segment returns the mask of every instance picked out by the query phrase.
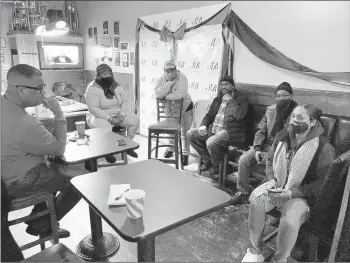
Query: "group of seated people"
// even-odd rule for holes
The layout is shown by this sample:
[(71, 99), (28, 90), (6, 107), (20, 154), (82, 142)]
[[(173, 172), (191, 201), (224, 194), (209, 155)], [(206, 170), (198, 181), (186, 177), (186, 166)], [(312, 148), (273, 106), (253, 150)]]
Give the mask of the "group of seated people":
[[(315, 105), (309, 104), (299, 106), (293, 99), (293, 90), (289, 83), (283, 82), (277, 87), (275, 92), (276, 104), (268, 107), (255, 135), (253, 147), (242, 155), (239, 161), (237, 187), (239, 191), (232, 199), (232, 204), (242, 204), (250, 202), (249, 221), (249, 247), (242, 261), (249, 262), (262, 262), (264, 258), (261, 253), (265, 214), (277, 207), (282, 213), (277, 240), (277, 249), (273, 259), (279, 262), (286, 261), (296, 241), (300, 227), (308, 217), (322, 186), (322, 178), (330, 172), (330, 166), (335, 156), (334, 149), (322, 136), (324, 130), (320, 121), (321, 111)], [(58, 222), (79, 202), (80, 198), (71, 185), (70, 179), (88, 172), (82, 163), (68, 167), (48, 161), (47, 156), (60, 156), (65, 152), (67, 133), (67, 123), (57, 99), (53, 97), (45, 97), (44, 83), (41, 71), (26, 64), (19, 64), (9, 70), (7, 76), (8, 87), (5, 95), (1, 97), (1, 130), (2, 140), (1, 155), (2, 183), (10, 201), (14, 199), (33, 195), (41, 191), (54, 192), (57, 217)], [(244, 145), (248, 131), (246, 123), (249, 104), (247, 99), (239, 93), (232, 78), (226, 75), (219, 82), (220, 93), (213, 101), (208, 112), (203, 119), (199, 127), (191, 129), (193, 117), (193, 103), (188, 91), (188, 83), (185, 75), (180, 72), (173, 61), (165, 61), (164, 74), (159, 80), (154, 89), (156, 97), (174, 100), (183, 98), (182, 131), (184, 165), (188, 164), (190, 144), (206, 162), (201, 166), (202, 171), (209, 171), (212, 176), (218, 175), (218, 167), (223, 158), (223, 148), (230, 146), (240, 147)], [(126, 128), (128, 138), (133, 139), (139, 127), (139, 117), (126, 108), (123, 88), (114, 79), (111, 68), (104, 63), (96, 68), (96, 78), (88, 85), (85, 96), (89, 112), (86, 123), (92, 128), (97, 127), (108, 129), (116, 125)], [(37, 106), (42, 103), (54, 113), (53, 131), (48, 131), (38, 119), (26, 113), (25, 108)], [(29, 222), (26, 232), (35, 236), (49, 234), (51, 229), (49, 218), (45, 216)], [(260, 161), (266, 161), (266, 180), (255, 189), (249, 185), (249, 178), (252, 168)], [(2, 249), (13, 249), (15, 253), (2, 253), (2, 255), (22, 255), (17, 245), (8, 245)], [(9, 231), (2, 231), (2, 243), (11, 241), (15, 242)], [(59, 238), (70, 237), (70, 232), (59, 227)], [(43, 202), (33, 208), (33, 212), (43, 211), (47, 206)], [(169, 147), (164, 154), (164, 158), (170, 158), (175, 152)], [(116, 161), (114, 156), (108, 156), (107, 161), (112, 162)], [(130, 156), (137, 157), (137, 152), (129, 151)], [(9, 256), (4, 261), (14, 260)], [(271, 192), (274, 187), (279, 191)]]

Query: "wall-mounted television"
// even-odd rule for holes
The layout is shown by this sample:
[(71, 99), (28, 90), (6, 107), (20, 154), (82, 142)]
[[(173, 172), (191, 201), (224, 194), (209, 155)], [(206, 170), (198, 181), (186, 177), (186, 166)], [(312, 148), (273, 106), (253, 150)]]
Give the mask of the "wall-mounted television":
[(84, 69), (84, 65), (83, 44), (79, 43), (68, 43), (48, 42), (44, 42), (38, 41), (38, 49), (40, 69), (42, 70), (77, 69)]

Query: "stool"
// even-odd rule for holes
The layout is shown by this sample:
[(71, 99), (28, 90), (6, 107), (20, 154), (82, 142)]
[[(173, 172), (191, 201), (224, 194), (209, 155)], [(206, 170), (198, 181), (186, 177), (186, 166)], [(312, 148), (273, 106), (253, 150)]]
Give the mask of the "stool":
[[(152, 124), (148, 128), (148, 159), (152, 159), (152, 151), (156, 150), (155, 154), (155, 158), (163, 162), (175, 164), (177, 170), (179, 168), (179, 153), (180, 155), (180, 163), (182, 171), (183, 169), (182, 142), (181, 139), (181, 122), (183, 99), (174, 100), (157, 99), (157, 122)], [(171, 159), (158, 159), (158, 148), (163, 147), (171, 147), (172, 145), (175, 149), (175, 160)], [(174, 139), (175, 142), (174, 145), (166, 144), (168, 145), (159, 145), (159, 139)], [(156, 146), (152, 148), (152, 140), (154, 137), (156, 140)], [(168, 135), (163, 137), (162, 134)]]

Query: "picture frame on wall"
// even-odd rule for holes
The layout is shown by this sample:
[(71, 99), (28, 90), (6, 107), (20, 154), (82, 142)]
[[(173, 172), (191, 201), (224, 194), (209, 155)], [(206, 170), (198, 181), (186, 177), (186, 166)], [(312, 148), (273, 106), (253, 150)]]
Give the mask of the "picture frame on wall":
[(1, 56), (1, 62), (4, 62), (4, 56)]
[(127, 50), (129, 47), (129, 43), (127, 42), (121, 42), (120, 45), (120, 49), (123, 50)]
[(89, 38), (93, 38), (93, 33), (92, 28), (88, 28), (88, 36)]
[(134, 65), (135, 54), (136, 53), (132, 52), (130, 54), (130, 65)]
[(94, 27), (94, 31), (93, 29), (94, 33), (93, 36), (94, 34), (94, 44), (97, 45), (98, 45), (97, 29), (97, 27)]
[(114, 33), (115, 35), (119, 35), (119, 21), (115, 21), (114, 24)]
[(115, 49), (119, 49), (120, 38), (118, 37), (114, 37), (114, 41), (113, 42), (114, 44), (113, 45)]
[(95, 58), (95, 61), (96, 65), (99, 65), (99, 58)]
[(129, 65), (129, 53), (123, 53), (123, 67), (128, 67)]
[(114, 52), (115, 58), (115, 66), (120, 66), (120, 52)]
[(1, 49), (1, 55), (4, 55), (4, 49)]
[(5, 38), (1, 38), (1, 48), (6, 48), (6, 43)]
[(103, 24), (103, 34), (108, 34), (108, 21), (104, 21)]

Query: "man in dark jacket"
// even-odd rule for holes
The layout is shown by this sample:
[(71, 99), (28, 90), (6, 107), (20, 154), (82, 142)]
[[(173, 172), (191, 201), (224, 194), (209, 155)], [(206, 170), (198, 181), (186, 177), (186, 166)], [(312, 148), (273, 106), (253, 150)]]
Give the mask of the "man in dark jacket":
[(187, 138), (192, 146), (205, 160), (205, 164), (201, 166), (201, 171), (208, 171), (212, 176), (216, 177), (219, 171), (219, 166), (220, 162), (223, 158), (223, 147), (230, 145), (238, 147), (242, 147), (246, 140), (246, 130), (245, 117), (248, 111), (248, 103), (247, 99), (241, 96), (235, 88), (234, 80), (229, 76), (224, 76), (221, 80), (219, 85), (220, 91), (220, 95), (215, 98), (212, 103), (208, 112), (203, 119), (200, 125), (200, 127), (191, 129), (187, 133)]
[(263, 160), (264, 153), (267, 153), (277, 133), (282, 130), (288, 118), (294, 109), (298, 104), (292, 99), (293, 95), (293, 90), (290, 84), (286, 82), (283, 82), (277, 87), (275, 92), (276, 104), (267, 107), (265, 114), (258, 126), (258, 130), (255, 135), (253, 147), (242, 155), (239, 160), (237, 184), (238, 191), (232, 201), (236, 204), (248, 202), (248, 197), (253, 189), (249, 184), (249, 178), (252, 170), (255, 165)]

